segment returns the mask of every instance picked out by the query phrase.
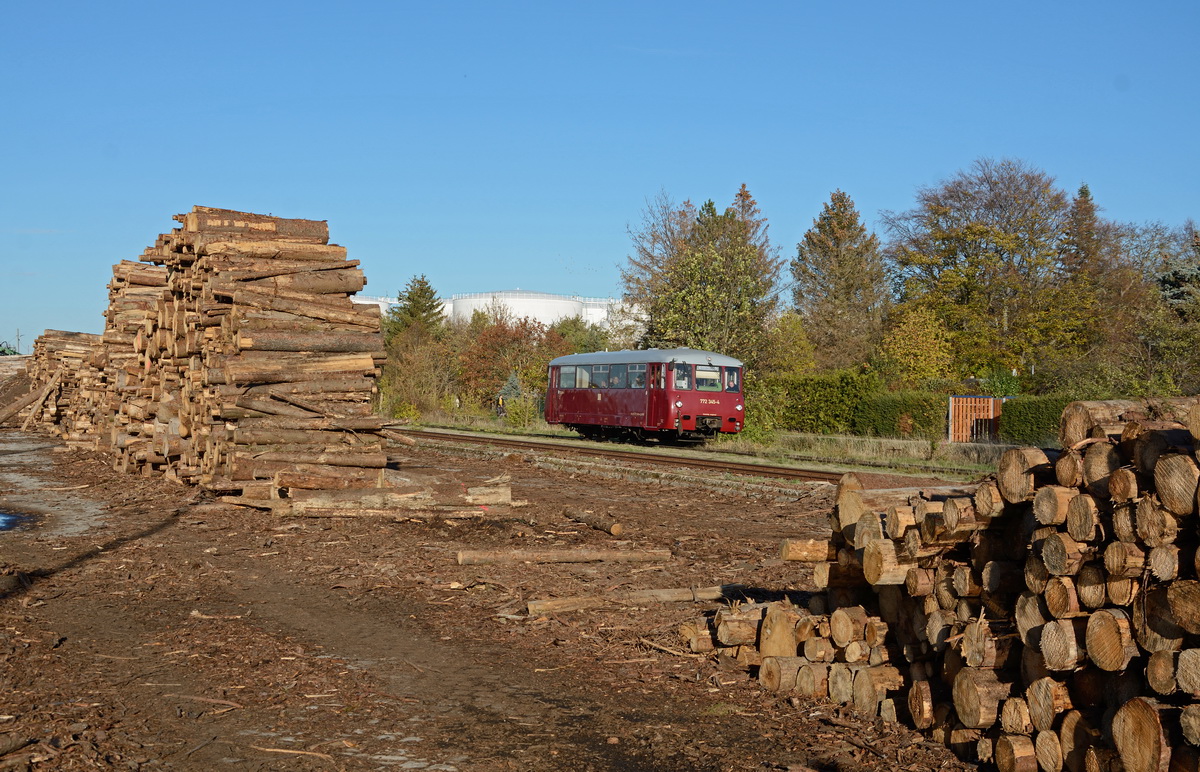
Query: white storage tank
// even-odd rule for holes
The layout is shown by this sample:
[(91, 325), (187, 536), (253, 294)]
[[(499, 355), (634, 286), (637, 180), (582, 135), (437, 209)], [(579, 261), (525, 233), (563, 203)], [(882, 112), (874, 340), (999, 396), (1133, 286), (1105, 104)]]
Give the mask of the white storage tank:
[[(561, 295), (520, 290), (501, 291), (453, 295), (443, 303), (443, 312), (447, 320), (469, 321), (476, 310), (486, 312), (497, 303), (505, 305), (516, 319), (528, 317), (544, 324), (549, 325), (562, 319), (578, 316), (589, 323), (604, 327), (610, 325), (610, 316), (616, 313), (620, 307), (620, 302), (613, 298), (593, 298), (569, 295)], [(354, 296), (352, 300), (358, 303), (378, 304), (385, 315), (389, 308), (396, 303), (396, 298)]]

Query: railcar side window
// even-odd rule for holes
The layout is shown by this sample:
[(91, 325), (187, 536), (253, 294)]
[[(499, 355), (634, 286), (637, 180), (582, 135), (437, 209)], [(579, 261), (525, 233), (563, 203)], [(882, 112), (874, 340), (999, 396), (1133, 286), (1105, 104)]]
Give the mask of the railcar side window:
[(575, 388), (576, 380), (576, 366), (562, 366), (559, 370), (558, 386), (561, 388)]
[(644, 388), (646, 384), (646, 364), (632, 364), (628, 365), (629, 381), (629, 387), (639, 389)]
[(591, 365), (592, 377), (591, 388), (604, 388), (608, 387), (609, 375), (609, 365)]
[(678, 390), (691, 390), (691, 365), (680, 363), (673, 364), (674, 372), (674, 388)]
[(721, 391), (720, 368), (716, 366), (696, 365), (696, 386), (697, 390), (706, 391)]
[(725, 367), (726, 384), (725, 392), (736, 393), (740, 392), (740, 372), (739, 368), (733, 367)]
[(592, 383), (592, 377), (591, 366), (576, 366), (575, 388), (590, 388)]
[(627, 388), (627, 366), (623, 364), (614, 364), (610, 366), (610, 371), (608, 383), (609, 388)]

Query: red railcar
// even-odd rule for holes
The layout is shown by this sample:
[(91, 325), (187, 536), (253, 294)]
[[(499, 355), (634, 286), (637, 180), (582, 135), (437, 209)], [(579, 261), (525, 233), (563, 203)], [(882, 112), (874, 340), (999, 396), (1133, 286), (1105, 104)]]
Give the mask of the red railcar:
[(627, 438), (701, 442), (722, 433), (736, 433), (743, 428), (742, 362), (726, 355), (686, 348), (573, 354), (551, 360), (544, 418), (549, 423), (562, 424), (589, 438)]

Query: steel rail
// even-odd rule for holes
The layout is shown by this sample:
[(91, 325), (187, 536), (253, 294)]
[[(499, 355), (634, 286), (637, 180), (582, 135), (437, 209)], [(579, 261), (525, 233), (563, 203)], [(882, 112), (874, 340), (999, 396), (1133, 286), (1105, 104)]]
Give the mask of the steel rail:
[(792, 480), (799, 482), (823, 482), (836, 483), (843, 475), (839, 472), (793, 467), (659, 454), (635, 450), (621, 450), (578, 446), (577, 441), (523, 440), (489, 435), (485, 436), (444, 431), (429, 431), (397, 427), (393, 429), (416, 439), (467, 443), (520, 450), (565, 453), (643, 464), (698, 469), (721, 473)]

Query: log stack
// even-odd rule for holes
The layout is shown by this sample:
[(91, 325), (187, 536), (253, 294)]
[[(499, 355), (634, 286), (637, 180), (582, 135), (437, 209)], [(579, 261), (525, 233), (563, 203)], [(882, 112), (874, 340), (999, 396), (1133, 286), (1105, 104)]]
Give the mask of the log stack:
[[(1063, 437), (1081, 437), (1061, 451), (1022, 447), (1005, 452), (996, 474), (971, 487), (865, 490), (853, 474), (841, 479), (828, 542), (786, 540), (780, 549), (782, 558), (811, 562), (817, 591), (805, 609), (770, 603), (758, 611), (759, 679), (766, 687), (849, 704), (869, 715), (907, 721), (966, 758), (989, 762), (1004, 772), (1046, 770), (1196, 771), (1200, 752), (1200, 537), (1195, 436), (1200, 436), (1200, 411), (1196, 399), (1074, 404), (1063, 413)], [(741, 661), (754, 662), (755, 654), (738, 652)]]
[[(384, 357), (379, 307), (350, 300), (367, 283), (357, 261), (347, 259), (346, 248), (330, 243), (325, 221), (290, 219), (195, 206), (191, 212), (174, 217), (181, 225), (160, 237), (136, 260), (114, 265), (102, 335), (48, 331), (37, 341), (28, 370), (37, 388), (50, 388), (46, 398), (28, 410), (27, 420), (42, 424), (73, 444), (112, 451), (116, 468), (199, 485), (231, 495), (235, 502), (286, 511), (309, 499), (308, 511), (353, 512), (362, 502), (356, 491), (389, 487), (383, 434), (389, 423), (372, 413), (371, 399)], [(375, 494), (370, 507), (392, 505)], [(392, 492), (405, 502), (411, 504), (412, 492)]]

